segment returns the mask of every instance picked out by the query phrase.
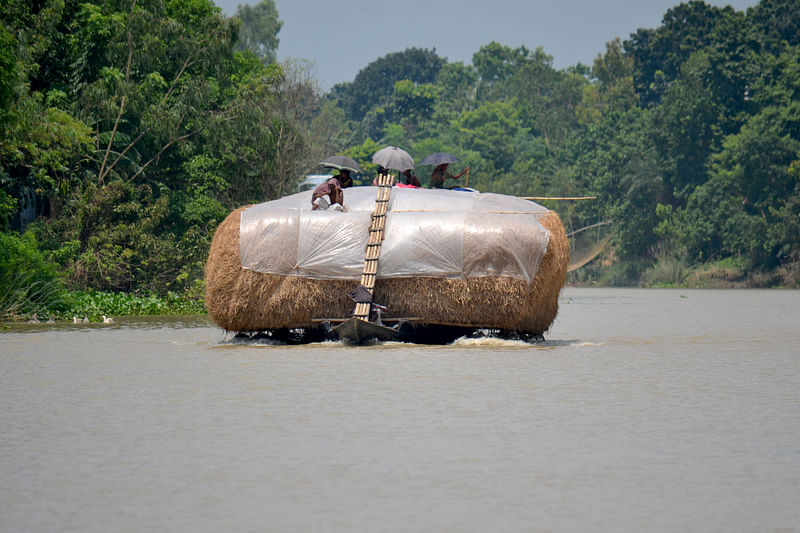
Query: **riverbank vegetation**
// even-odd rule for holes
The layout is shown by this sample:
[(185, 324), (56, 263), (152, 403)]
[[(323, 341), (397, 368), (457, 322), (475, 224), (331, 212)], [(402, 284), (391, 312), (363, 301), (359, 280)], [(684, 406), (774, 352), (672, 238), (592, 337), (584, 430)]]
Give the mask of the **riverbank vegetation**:
[[(209, 0), (9, 0), (0, 18), (0, 235), (0, 305), (3, 316), (23, 316), (42, 309), (70, 313), (63, 302), (71, 293), (144, 295), (200, 303), (204, 266), (213, 230), (233, 208), (290, 194), (324, 156), (345, 152), (374, 173), (368, 157), (384, 144), (405, 147), (417, 160), (437, 150), (454, 153), (470, 168), (469, 185), (480, 190), (523, 196), (597, 196), (591, 201), (542, 201), (560, 213), (570, 232), (603, 221), (602, 232), (584, 232), (581, 238), (611, 239), (598, 258), (570, 274), (571, 284), (674, 286), (800, 286), (800, 4), (790, 0), (763, 0), (745, 13), (692, 0), (668, 10), (658, 28), (636, 30), (625, 39), (610, 39), (593, 63), (557, 70), (546, 51), (491, 42), (478, 47), (471, 64), (450, 62), (432, 50), (413, 48), (388, 54), (365, 66), (354, 79), (322, 92), (307, 64), (275, 62), (281, 20), (272, 0), (241, 8), (228, 18)], [(423, 184), (430, 169), (419, 168)]]

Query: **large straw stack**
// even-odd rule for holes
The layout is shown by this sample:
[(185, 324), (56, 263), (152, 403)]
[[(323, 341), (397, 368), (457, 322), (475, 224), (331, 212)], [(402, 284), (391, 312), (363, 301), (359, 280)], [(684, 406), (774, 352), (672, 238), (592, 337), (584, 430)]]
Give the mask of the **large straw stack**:
[[(420, 317), (423, 323), (485, 328), (495, 328), (539, 335), (549, 329), (557, 314), (559, 293), (565, 281), (569, 254), (569, 244), (558, 214), (549, 211), (540, 214), (540, 222), (550, 233), (549, 243), (535, 278), (529, 283), (523, 279), (508, 277), (487, 277), (460, 279), (424, 278), (380, 279), (376, 282), (374, 302), (388, 306), (390, 316)], [(242, 208), (231, 213), (218, 228), (213, 239), (206, 268), (206, 304), (214, 321), (227, 331), (250, 332), (284, 328), (303, 328), (318, 325), (313, 319), (350, 317), (355, 303), (346, 294), (358, 285), (358, 281), (320, 280), (260, 273), (242, 268), (239, 250), (239, 231)]]

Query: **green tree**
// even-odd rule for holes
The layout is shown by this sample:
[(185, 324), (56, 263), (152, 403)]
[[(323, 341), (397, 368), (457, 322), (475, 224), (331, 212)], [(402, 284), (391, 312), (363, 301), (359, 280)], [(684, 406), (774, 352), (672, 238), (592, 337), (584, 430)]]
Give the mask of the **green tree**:
[[(18, 86), (17, 119), (0, 143), (4, 208), (9, 191), (29, 183), (43, 198), (59, 200), (45, 212), (49, 223), (32, 225), (42, 244), (65, 269), (72, 287), (114, 290), (168, 290), (184, 288), (200, 278), (210, 236), (223, 213), (235, 205), (279, 196), (294, 189), (298, 165), (307, 159), (301, 125), (310, 123), (319, 98), (314, 87), (276, 65), (265, 67), (251, 51), (234, 53), (238, 22), (224, 18), (210, 0), (156, 2), (127, 0), (116, 2), (48, 2), (31, 6), (14, 3), (6, 21), (13, 20), (23, 78), (29, 84)], [(31, 36), (41, 29), (44, 37), (34, 40)]]
[(240, 4), (234, 17), (240, 23), (238, 37), (237, 50), (248, 50), (252, 52), (264, 63), (270, 63), (275, 61), (279, 42), (278, 34), (283, 24), (279, 19), (278, 11), (273, 0), (262, 0), (257, 4), (253, 6), (246, 4)]
[(800, 65), (798, 59), (798, 47), (793, 47), (776, 60), (775, 68), (781, 73), (756, 89), (762, 109), (749, 119), (741, 131), (725, 138), (721, 152), (714, 156), (709, 180), (694, 190), (681, 217), (690, 253), (695, 257), (703, 259), (743, 255), (751, 267), (770, 268), (797, 255), (800, 248), (800, 206), (797, 200), (800, 189), (797, 170), (800, 165)]
[(521, 123), (535, 135), (544, 137), (546, 143), (563, 140), (568, 131), (576, 125), (578, 107), (582, 100), (583, 88), (589, 83), (583, 76), (556, 70), (552, 67), (552, 57), (544, 53), (541, 48), (537, 48), (533, 55), (523, 62), (508, 81), (509, 99), (513, 98), (520, 111)]
[(45, 98), (40, 92), (20, 97), (16, 102), (14, 117), (6, 129), (6, 133), (0, 141), (0, 163), (4, 175), (0, 181), (7, 196), (20, 198), (25, 190), (33, 191), (40, 200), (36, 215), (46, 214), (54, 216), (58, 213), (59, 197), (75, 187), (80, 179), (74, 172), (91, 156), (91, 130), (67, 112), (47, 105)]
[(458, 124), (459, 132), (463, 139), (463, 146), (467, 149), (480, 153), (484, 159), (491, 163), (496, 171), (503, 172), (509, 171), (515, 159), (515, 147), (514, 143), (518, 135), (524, 133), (523, 129), (520, 124), (518, 109), (510, 102), (490, 102), (482, 105), (476, 109), (462, 114)]
[(681, 66), (679, 75), (663, 92), (661, 102), (656, 111), (660, 127), (654, 131), (654, 141), (662, 154), (666, 180), (678, 200), (683, 201), (694, 187), (708, 180), (710, 157), (721, 149), (721, 140), (726, 136), (738, 132), (747, 116), (750, 107), (747, 93), (752, 82), (762, 77), (764, 61), (757, 54), (758, 42), (752, 25), (743, 14), (728, 10), (723, 12), (717, 20), (708, 45), (690, 55)]
[(797, 46), (800, 42), (800, 5), (794, 0), (761, 0), (757, 5), (747, 11), (748, 18), (760, 29), (765, 50), (775, 55), (779, 55), (784, 47), (784, 43), (790, 46)]
[(17, 70), (16, 51), (17, 47), (15, 38), (2, 26), (0, 26), (0, 132), (4, 131), (6, 125), (10, 118), (11, 106), (14, 100), (14, 90), (17, 84), (17, 78), (18, 74)]
[(345, 120), (344, 110), (338, 106), (332, 100), (322, 97), (320, 101), (319, 111), (313, 116), (308, 128), (311, 160), (305, 171), (311, 171), (321, 161), (328, 156), (339, 153), (351, 145), (354, 134)]
[(493, 41), (480, 47), (478, 51), (473, 54), (472, 62), (480, 78), (481, 82), (490, 86), (506, 80), (512, 76), (516, 71), (529, 58), (531, 51), (524, 46), (512, 49), (511, 47)]
[(394, 92), (394, 86), (397, 81), (407, 80), (416, 84), (434, 83), (445, 60), (437, 55), (435, 50), (411, 48), (401, 52), (393, 52), (374, 61), (358, 72), (352, 83), (339, 84), (332, 89), (332, 93), (344, 108), (348, 119), (361, 121), (371, 109), (386, 102)]
[(37, 312), (58, 307), (63, 297), (63, 284), (55, 267), (41, 252), (33, 234), (29, 233), (22, 236), (12, 233), (0, 233), (0, 319), (7, 320), (21, 317)]
[(390, 119), (399, 120), (406, 132), (406, 137), (413, 138), (416, 134), (420, 124), (432, 116), (435, 104), (441, 95), (441, 90), (437, 85), (429, 84), (415, 84), (407, 79), (396, 82), (390, 105)]
[(600, 54), (595, 58), (591, 73), (598, 83), (584, 86), (581, 103), (576, 110), (580, 122), (586, 124), (599, 120), (602, 116), (617, 112), (624, 112), (637, 104), (637, 100), (633, 85), (633, 59), (624, 53), (621, 40), (618, 38), (606, 44), (606, 54)]
[(723, 8), (711, 6), (700, 0), (691, 0), (668, 10), (663, 17), (662, 24), (656, 29), (639, 29), (624, 42), (625, 51), (634, 59), (634, 86), (641, 103), (647, 107), (658, 104), (665, 89), (679, 74), (682, 65), (692, 53), (705, 47), (711, 42), (711, 36), (718, 21), (726, 14), (730, 14), (734, 11), (730, 6)]
[(303, 113), (302, 109), (293, 107), (302, 103), (293, 101), (291, 96), (282, 94), (279, 88), (291, 83), (286, 80), (284, 72), (275, 66), (265, 71), (255, 71), (236, 86), (232, 99), (226, 106), (223, 113), (209, 118), (202, 131), (208, 138), (216, 158), (223, 163), (223, 178), (229, 183), (228, 196), (232, 205), (258, 202), (278, 198), (295, 190), (298, 173), (306, 161), (304, 148), (305, 140), (298, 128), (296, 113)]
[(456, 112), (468, 110), (475, 104), (478, 75), (474, 67), (458, 62), (444, 64), (440, 71), (437, 84), (442, 93), (438, 104), (441, 109)]
[(612, 41), (606, 43), (606, 50), (605, 54), (600, 54), (595, 58), (591, 72), (594, 77), (604, 86), (611, 86), (633, 77), (633, 59), (624, 53), (621, 40), (617, 38)]
[[(659, 220), (656, 212), (658, 204), (665, 202), (665, 187), (660, 172), (656, 151), (649, 139), (653, 118), (650, 111), (635, 107), (624, 113), (611, 114), (587, 129), (585, 135), (571, 143), (571, 156), (575, 162), (576, 185), (585, 194), (597, 194), (597, 201), (579, 203), (575, 214), (582, 223), (593, 223), (601, 220), (613, 222), (616, 249), (620, 257), (634, 265), (639, 258), (647, 257), (650, 249), (660, 238), (654, 231)], [(634, 277), (639, 273), (632, 271), (628, 274)]]
[(371, 162), (372, 155), (385, 146), (375, 142), (371, 138), (367, 138), (361, 144), (349, 147), (345, 153), (359, 163), (365, 174), (360, 180), (362, 185), (370, 185), (373, 178), (377, 176), (377, 165)]
[(718, 148), (720, 133), (717, 122), (721, 115), (722, 109), (714, 94), (708, 90), (709, 59), (705, 52), (697, 52), (683, 66), (683, 76), (669, 87), (663, 96), (662, 103), (655, 110), (655, 121), (658, 125), (653, 131), (653, 140), (661, 155), (665, 174), (666, 184), (677, 199), (685, 199), (692, 191), (694, 187), (706, 181), (710, 155)]

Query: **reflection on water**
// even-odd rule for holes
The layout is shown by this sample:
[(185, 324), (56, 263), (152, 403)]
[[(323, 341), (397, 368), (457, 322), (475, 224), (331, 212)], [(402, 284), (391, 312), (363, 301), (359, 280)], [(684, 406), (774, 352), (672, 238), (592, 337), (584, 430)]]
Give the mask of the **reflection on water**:
[[(541, 348), (552, 346), (568, 344), (572, 341), (558, 341), (528, 342), (487, 336), (472, 338), (463, 337), (455, 340), (449, 346), (458, 347), (472, 347), (495, 348), (500, 347)], [(273, 347), (286, 346), (287, 343), (263, 337), (255, 337), (249, 338), (230, 334), (225, 336), (219, 341), (218, 346), (232, 345), (237, 346), (268, 346)], [(377, 346), (388, 349), (393, 347), (406, 350), (411, 344), (391, 341), (385, 342), (374, 340), (366, 345)], [(308, 343), (307, 346), (318, 345), (324, 345), (330, 347), (351, 348), (348, 344), (342, 341), (327, 340), (319, 343)]]
[(559, 316), (545, 343), (532, 344), (498, 339), (462, 339), (448, 346), (421, 346), (391, 343), (355, 348), (334, 341), (294, 347), (234, 342), (204, 317), (140, 319), (115, 318), (114, 325), (12, 325), (0, 334), (0, 531), (363, 531), (367, 530), (538, 531), (793, 531), (800, 520), (795, 504), (800, 494), (800, 362), (797, 353), (800, 293), (796, 291), (711, 291), (566, 289)]
[(89, 331), (109, 329), (133, 329), (137, 330), (194, 328), (213, 327), (213, 324), (206, 315), (184, 315), (182, 316), (153, 316), (131, 317), (114, 317), (113, 322), (107, 324), (100, 321), (74, 324), (71, 320), (59, 320), (52, 323), (43, 322), (36, 324), (30, 324), (26, 322), (0, 322), (0, 333), (36, 333), (62, 331)]

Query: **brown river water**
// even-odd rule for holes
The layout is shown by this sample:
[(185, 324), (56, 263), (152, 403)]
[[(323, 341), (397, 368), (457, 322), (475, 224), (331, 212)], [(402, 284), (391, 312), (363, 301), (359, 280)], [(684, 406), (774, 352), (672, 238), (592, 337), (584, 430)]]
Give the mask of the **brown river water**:
[(334, 343), (288, 346), (235, 344), (204, 318), (117, 319), (114, 325), (14, 325), (0, 332), (0, 532), (443, 531), (800, 532), (800, 291), (594, 289), (566, 288), (556, 323), (541, 344), (484, 339), (437, 346), (394, 344), (354, 347)]

